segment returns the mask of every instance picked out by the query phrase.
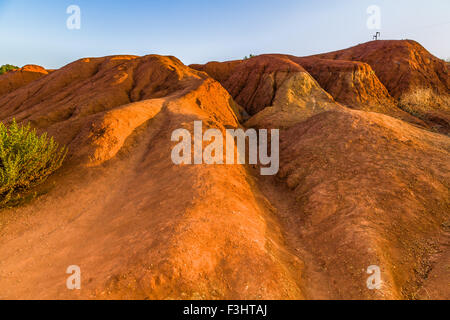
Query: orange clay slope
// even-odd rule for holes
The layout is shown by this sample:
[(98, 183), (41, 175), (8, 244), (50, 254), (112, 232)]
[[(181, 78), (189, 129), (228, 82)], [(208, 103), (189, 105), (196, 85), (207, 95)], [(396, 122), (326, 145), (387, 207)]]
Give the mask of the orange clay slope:
[[(70, 299), (450, 299), (448, 284), (450, 200), (450, 137), (432, 131), (420, 119), (401, 113), (395, 100), (363, 63), (351, 64), (363, 68), (358, 77), (350, 77), (347, 61), (343, 78), (352, 79), (359, 90), (344, 82), (332, 95), (294, 56), (266, 55), (224, 65), (215, 63), (188, 68), (174, 57), (144, 56), (120, 56), (80, 60), (0, 97), (0, 119), (6, 123), (13, 118), (47, 132), (69, 147), (69, 155), (62, 169), (34, 191), (41, 196), (19, 208), (0, 210), (0, 298)], [(221, 129), (241, 127), (281, 128), (280, 171), (276, 177), (262, 177), (255, 168), (244, 165), (174, 165), (171, 160), (171, 133), (180, 127), (193, 131), (194, 120), (203, 120), (204, 127)], [(69, 291), (66, 287), (66, 268), (76, 264), (82, 269), (82, 291)], [(383, 282), (380, 290), (368, 290), (366, 269), (372, 265), (379, 265)], [(364, 88), (364, 99), (348, 99)], [(333, 73), (338, 64), (330, 63)]]
[[(274, 125), (285, 128), (321, 112), (331, 110), (344, 110), (343, 106), (338, 103), (326, 92), (320, 86), (303, 67), (284, 56), (274, 55), (262, 55), (241, 62), (233, 68), (231, 73), (222, 84), (232, 96), (238, 104), (242, 106), (248, 114), (247, 126), (268, 127)], [(218, 68), (212, 75), (218, 79), (225, 78), (220, 72), (223, 68)], [(196, 66), (202, 71), (205, 67)]]
[(49, 72), (43, 68), (39, 66), (33, 65), (27, 65), (17, 70), (13, 70), (2, 75), (0, 75), (0, 96), (11, 92), (35, 80), (48, 74)]
[[(0, 298), (65, 299), (216, 299), (220, 298), (249, 299), (291, 299), (304, 297), (300, 285), (302, 263), (285, 244), (278, 223), (273, 216), (270, 206), (255, 186), (253, 180), (244, 166), (175, 166), (171, 160), (171, 132), (179, 128), (192, 129), (193, 121), (202, 119), (206, 126), (220, 129), (238, 127), (238, 120), (232, 109), (234, 103), (228, 93), (214, 80), (185, 66), (174, 57), (148, 56), (144, 57), (114, 57), (80, 60), (1, 98), (0, 105), (3, 121), (16, 117), (52, 134), (61, 143), (68, 145), (70, 151), (64, 167), (45, 187), (56, 185), (43, 196), (25, 207), (3, 211), (1, 215), (0, 244)], [(82, 291), (73, 292), (66, 289), (66, 268), (71, 265), (81, 266), (84, 281)]]
[[(408, 40), (400, 41), (374, 41), (339, 51), (307, 57), (298, 57), (287, 55), (263, 55), (251, 59), (220, 63), (216, 62), (203, 65), (191, 65), (195, 69), (207, 72), (211, 76), (222, 83), (237, 101), (252, 112), (256, 103), (260, 109), (271, 105), (273, 101), (266, 99), (261, 107), (261, 99), (258, 94), (253, 98), (257, 90), (251, 90), (256, 86), (270, 96), (271, 89), (267, 89), (271, 84), (263, 77), (250, 77), (247, 86), (250, 90), (239, 91), (243, 86), (237, 86), (233, 78), (244, 70), (246, 65), (255, 64), (257, 60), (290, 60), (292, 68), (279, 69), (280, 73), (287, 69), (294, 70), (300, 68), (306, 70), (318, 83), (329, 94), (338, 102), (354, 109), (383, 113), (431, 130), (446, 134), (450, 134), (450, 76), (448, 66), (445, 62), (433, 56), (418, 43)], [(279, 80), (274, 89), (280, 87)], [(273, 70), (268, 71), (274, 74)]]
[(386, 87), (391, 95), (398, 101), (399, 107), (411, 114), (427, 122), (437, 130), (449, 134), (450, 130), (450, 73), (445, 61), (437, 58), (431, 54), (417, 42), (411, 40), (387, 41), (374, 41), (343, 50), (319, 55), (314, 57), (338, 60), (361, 61), (370, 65), (379, 79)]

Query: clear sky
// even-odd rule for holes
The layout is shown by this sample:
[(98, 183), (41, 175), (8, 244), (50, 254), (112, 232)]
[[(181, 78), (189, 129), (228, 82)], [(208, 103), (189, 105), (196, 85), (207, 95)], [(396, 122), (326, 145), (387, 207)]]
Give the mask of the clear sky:
[[(49, 68), (58, 68), (78, 58), (119, 54), (147, 55), (153, 53), (176, 56), (187, 64), (219, 60), (240, 59), (249, 54), (276, 53), (287, 53), (301, 56), (341, 49), (370, 40), (375, 31), (366, 27), (369, 16), (366, 11), (370, 5), (378, 5), (381, 11), (381, 39), (413, 39), (419, 42), (432, 53), (441, 58), (450, 58), (450, 0), (317, 0), (313, 1), (293, 0), (158, 0), (122, 0), (0, 0), (0, 65), (8, 63), (17, 65), (36, 64)], [(69, 16), (65, 11), (69, 5), (78, 5), (81, 10), (81, 30), (69, 30), (65, 24)]]

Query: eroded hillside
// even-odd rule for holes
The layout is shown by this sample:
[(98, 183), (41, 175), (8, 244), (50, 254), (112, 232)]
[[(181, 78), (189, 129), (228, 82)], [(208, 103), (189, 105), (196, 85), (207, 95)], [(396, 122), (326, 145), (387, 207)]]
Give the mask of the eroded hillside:
[(375, 41), (360, 45), (344, 50), (319, 55), (315, 57), (338, 60), (361, 61), (370, 65), (375, 72), (377, 76), (386, 87), (391, 95), (398, 100), (399, 106), (405, 111), (427, 122), (437, 130), (449, 134), (450, 130), (450, 121), (449, 117), (450, 109), (450, 76), (448, 68), (444, 60), (438, 59), (431, 54), (417, 42), (411, 40), (387, 41)]
[[(15, 118), (55, 137), (58, 142), (68, 146), (69, 154), (61, 170), (34, 191), (41, 195), (26, 205), (0, 211), (0, 298), (13, 299), (410, 299), (449, 298), (448, 273), (450, 207), (450, 139), (446, 134), (448, 81), (439, 61), (411, 43), (380, 42), (362, 45), (366, 51), (358, 49), (305, 58), (282, 55), (265, 55), (243, 60), (186, 67), (175, 57), (149, 56), (117, 56), (83, 59), (48, 74), (44, 72), (30, 80), (24, 76), (13, 87), (2, 84), (6, 76), (0, 77), (0, 120), (7, 122)], [(176, 165), (171, 161), (172, 131), (182, 128), (194, 132), (193, 123), (202, 119), (205, 128), (280, 128), (280, 171), (276, 177), (262, 177), (253, 165)], [(428, 113), (415, 114), (400, 105), (412, 89), (431, 88), (440, 101), (426, 106), (426, 110), (439, 115), (437, 120)], [(81, 266), (83, 281), (82, 291), (71, 291), (66, 288), (66, 268), (72, 265)], [(369, 265), (381, 266), (383, 283), (381, 290), (368, 290), (366, 283)], [(378, 64), (386, 65), (390, 60), (400, 63), (399, 72), (389, 77)], [(422, 62), (412, 67), (402, 48), (414, 46), (414, 59)]]

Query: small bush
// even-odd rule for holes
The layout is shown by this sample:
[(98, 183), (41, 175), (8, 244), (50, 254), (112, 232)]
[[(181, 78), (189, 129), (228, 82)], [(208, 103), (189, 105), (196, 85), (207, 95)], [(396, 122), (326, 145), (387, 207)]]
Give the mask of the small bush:
[(53, 139), (48, 137), (46, 133), (38, 136), (35, 129), (31, 129), (29, 124), (26, 126), (18, 125), (14, 119), (8, 127), (0, 122), (0, 203), (2, 206), (6, 205), (11, 201), (18, 201), (19, 193), (26, 191), (33, 186), (43, 182), (47, 177), (60, 168), (67, 153), (67, 147), (60, 147)]
[(245, 60), (247, 60), (257, 56), (253, 55), (253, 54), (248, 55), (250, 56), (246, 56), (242, 59)]
[(19, 67), (8, 64), (4, 65), (3, 64), (0, 68), (0, 75), (1, 75), (12, 70), (19, 69)]

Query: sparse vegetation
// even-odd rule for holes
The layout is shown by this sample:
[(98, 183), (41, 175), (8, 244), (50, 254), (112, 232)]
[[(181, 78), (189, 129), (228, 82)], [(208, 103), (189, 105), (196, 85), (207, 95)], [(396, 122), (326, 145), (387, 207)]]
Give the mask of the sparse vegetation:
[(445, 97), (440, 97), (434, 93), (432, 89), (419, 88), (413, 90), (406, 94), (402, 96), (399, 102), (399, 107), (403, 110), (421, 119), (425, 119), (425, 115), (427, 112), (427, 106), (429, 106), (438, 103), (441, 99), (445, 99)]
[(25, 126), (19, 125), (14, 120), (8, 127), (0, 122), (0, 206), (2, 207), (10, 205), (20, 201), (22, 193), (26, 193), (31, 187), (43, 182), (49, 176), (61, 167), (67, 152), (67, 147), (61, 147), (50, 137), (45, 133), (39, 136), (34, 128), (32, 130), (29, 124)]
[(255, 57), (255, 55), (251, 54), (249, 56), (245, 56), (243, 59), (243, 60), (247, 60), (251, 58)]
[(12, 70), (18, 69), (19, 67), (13, 65), (7, 64), (0, 66), (0, 75), (1, 75)]

